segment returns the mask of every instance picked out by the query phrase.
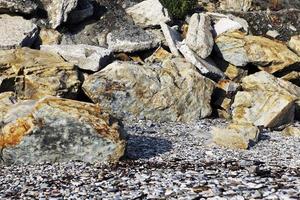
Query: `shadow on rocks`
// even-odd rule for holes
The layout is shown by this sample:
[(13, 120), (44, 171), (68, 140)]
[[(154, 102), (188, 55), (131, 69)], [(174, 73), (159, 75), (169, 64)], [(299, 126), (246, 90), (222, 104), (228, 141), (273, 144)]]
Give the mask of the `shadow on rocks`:
[(139, 135), (140, 136), (134, 135), (128, 135), (127, 147), (126, 152), (124, 157), (125, 161), (127, 159), (133, 160), (142, 159), (149, 159), (151, 158), (170, 151), (171, 149), (172, 151), (172, 145), (171, 141), (167, 140), (168, 139), (154, 137)]

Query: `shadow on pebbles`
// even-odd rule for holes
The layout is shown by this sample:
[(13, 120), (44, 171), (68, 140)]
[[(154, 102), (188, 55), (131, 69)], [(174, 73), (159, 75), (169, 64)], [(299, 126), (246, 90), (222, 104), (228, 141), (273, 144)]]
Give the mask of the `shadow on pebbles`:
[(191, 124), (169, 123), (153, 123), (149, 121), (129, 122), (124, 122), (124, 127), (127, 133), (128, 146), (124, 157), (118, 164), (113, 166), (75, 162), (48, 164), (50, 163), (26, 166), (1, 166), (0, 171), (0, 199), (16, 198), (27, 199), (60, 199), (64, 198), (77, 199), (253, 199), (300, 199), (300, 138), (284, 137), (278, 132), (264, 132), (259, 142), (248, 150), (230, 150), (210, 145), (210, 127), (217, 125), (221, 126), (226, 124), (224, 120), (214, 119), (205, 119)]

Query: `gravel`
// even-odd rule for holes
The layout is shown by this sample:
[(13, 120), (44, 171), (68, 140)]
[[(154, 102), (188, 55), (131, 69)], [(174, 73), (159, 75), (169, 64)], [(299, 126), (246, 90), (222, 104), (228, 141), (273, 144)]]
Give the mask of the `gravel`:
[(219, 119), (206, 119), (191, 124), (169, 123), (154, 123), (149, 121), (129, 122), (124, 122), (124, 127), (127, 132), (128, 146), (126, 155), (117, 165), (102, 165), (98, 163), (91, 164), (74, 161), (65, 163), (58, 163), (52, 164), (48, 163), (22, 166), (0, 166), (0, 199), (7, 199), (141, 199), (270, 199), (300, 199), (300, 138), (284, 137), (278, 132), (271, 132), (264, 130), (258, 143), (248, 150), (233, 150), (221, 148), (211, 144), (209, 130), (213, 125), (224, 126), (226, 122)]

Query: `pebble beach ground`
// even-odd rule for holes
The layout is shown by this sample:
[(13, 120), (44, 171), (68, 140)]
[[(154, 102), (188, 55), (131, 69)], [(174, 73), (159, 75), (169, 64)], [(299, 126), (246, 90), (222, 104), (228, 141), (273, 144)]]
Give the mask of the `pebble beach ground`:
[(169, 123), (158, 124), (147, 121), (133, 122), (125, 122), (124, 127), (127, 133), (128, 146), (126, 156), (117, 164), (112, 166), (77, 162), (59, 163), (53, 164), (47, 163), (27, 166), (0, 166), (0, 199), (7, 199), (147, 199), (300, 199), (300, 138), (282, 136), (279, 132), (273, 132), (263, 131), (259, 142), (248, 150), (230, 150), (210, 145), (209, 129), (215, 125), (225, 125), (225, 121), (217, 119), (206, 119), (191, 124)]

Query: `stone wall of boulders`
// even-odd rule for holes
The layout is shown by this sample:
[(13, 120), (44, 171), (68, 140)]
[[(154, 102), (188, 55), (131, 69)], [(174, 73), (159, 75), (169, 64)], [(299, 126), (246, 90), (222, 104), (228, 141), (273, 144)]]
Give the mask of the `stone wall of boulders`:
[(89, 162), (116, 162), (123, 156), (126, 146), (125, 138), (120, 125), (120, 120), (151, 120), (161, 122), (180, 122), (187, 123), (208, 117), (219, 117), (227, 119), (230, 123), (226, 128), (212, 128), (213, 142), (219, 145), (231, 148), (247, 149), (252, 144), (258, 142), (261, 131), (268, 129), (277, 129), (288, 135), (299, 135), (300, 130), (293, 126), (293, 122), (300, 119), (300, 9), (299, 1), (269, 1), (241, 0), (199, 1), (198, 7), (181, 20), (173, 20), (158, 0), (128, 0), (124, 1), (86, 0), (45, 0), (33, 1), (1, 0), (0, 5), (0, 138), (1, 159), (6, 163), (33, 163), (47, 161), (83, 160)]

